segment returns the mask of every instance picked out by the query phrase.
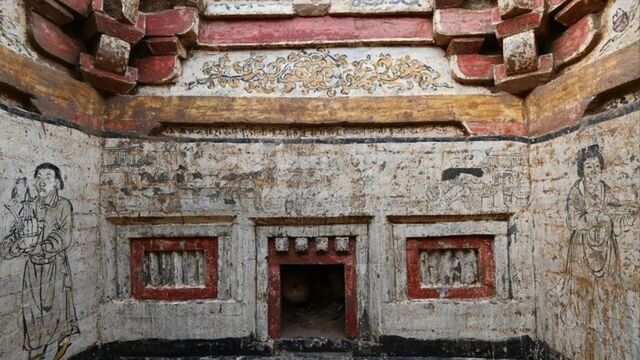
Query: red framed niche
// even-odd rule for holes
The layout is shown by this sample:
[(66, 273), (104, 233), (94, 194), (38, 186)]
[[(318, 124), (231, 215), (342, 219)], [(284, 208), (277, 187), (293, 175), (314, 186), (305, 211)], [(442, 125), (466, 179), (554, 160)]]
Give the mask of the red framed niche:
[[(193, 238), (189, 237), (173, 238), (138, 238), (130, 240), (131, 256), (131, 277), (132, 295), (134, 299), (149, 300), (180, 301), (203, 299), (213, 299), (217, 298), (218, 278), (217, 268), (218, 258), (218, 239), (214, 237), (203, 237)], [(151, 267), (150, 263), (145, 265), (146, 254), (160, 256), (173, 253), (185, 255), (192, 254), (199, 258), (197, 266), (202, 266), (202, 271), (199, 271), (198, 284), (181, 283), (177, 284), (164, 284), (157, 286), (148, 284), (149, 280), (145, 275), (145, 266)], [(180, 271), (186, 271), (184, 267)], [(183, 257), (181, 261), (186, 261)]]
[(345, 336), (350, 339), (357, 338), (357, 304), (356, 281), (356, 236), (349, 236), (347, 248), (340, 251), (336, 249), (336, 237), (328, 237), (328, 245), (326, 249), (316, 249), (315, 237), (307, 237), (308, 243), (306, 250), (298, 251), (295, 245), (296, 238), (287, 237), (288, 247), (286, 251), (276, 248), (276, 237), (268, 237), (268, 333), (270, 339), (280, 339), (281, 331), (282, 300), (281, 293), (281, 265), (343, 265), (345, 290)]
[[(459, 236), (450, 236), (407, 238), (406, 246), (408, 286), (407, 292), (410, 299), (468, 299), (489, 298), (495, 296), (495, 264), (493, 247), (494, 237), (481, 235), (463, 235)], [(457, 283), (449, 279), (452, 283), (446, 284), (442, 282), (424, 285), (422, 281), (421, 253), (435, 254), (439, 252), (450, 253), (454, 251), (463, 252), (472, 255), (475, 262), (475, 281), (471, 284)], [(455, 265), (458, 260), (451, 261)]]

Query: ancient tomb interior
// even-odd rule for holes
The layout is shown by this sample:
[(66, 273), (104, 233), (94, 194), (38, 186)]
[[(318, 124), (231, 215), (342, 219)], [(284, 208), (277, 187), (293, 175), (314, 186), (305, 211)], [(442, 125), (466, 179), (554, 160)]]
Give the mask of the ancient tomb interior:
[(1, 0), (0, 5), (0, 360), (389, 359), (639, 360), (640, 348), (640, 3), (635, 0)]

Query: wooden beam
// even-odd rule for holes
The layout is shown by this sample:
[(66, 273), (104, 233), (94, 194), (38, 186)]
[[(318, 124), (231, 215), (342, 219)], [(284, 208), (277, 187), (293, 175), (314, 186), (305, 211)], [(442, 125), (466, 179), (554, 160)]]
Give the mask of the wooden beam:
[(501, 130), (502, 126), (525, 128), (522, 100), (506, 93), (496, 95), (451, 95), (372, 97), (301, 98), (235, 97), (194, 97), (186, 96), (170, 97), (148, 96), (117, 96), (107, 101), (104, 131), (150, 133), (163, 125), (210, 125), (233, 124), (268, 125), (280, 124), (289, 125), (334, 125), (343, 124), (352, 125), (413, 124), (449, 121), (476, 123), (496, 122), (497, 127), (485, 126), (484, 129), (492, 135), (502, 134)]
[(284, 19), (254, 19), (211, 21), (201, 21), (199, 31), (198, 46), (218, 49), (225, 48), (252, 48), (303, 47), (336, 46), (358, 44), (376, 45), (385, 44), (433, 44), (433, 26), (431, 20), (423, 17), (387, 18), (329, 17), (323, 17)]
[(528, 115), (528, 132), (530, 136), (535, 136), (553, 132), (576, 124), (583, 116), (585, 111), (591, 102), (600, 94), (632, 83), (640, 78), (640, 40), (600, 59), (587, 63), (578, 65), (554, 80), (533, 90), (525, 100), (525, 108)]
[(0, 46), (0, 82), (31, 96), (33, 104), (43, 115), (60, 118), (76, 124), (89, 130), (96, 130), (100, 128), (100, 117), (104, 108), (104, 102), (99, 93), (88, 84), (75, 79), (63, 71), (57, 70), (38, 61), (27, 58), (4, 47)]

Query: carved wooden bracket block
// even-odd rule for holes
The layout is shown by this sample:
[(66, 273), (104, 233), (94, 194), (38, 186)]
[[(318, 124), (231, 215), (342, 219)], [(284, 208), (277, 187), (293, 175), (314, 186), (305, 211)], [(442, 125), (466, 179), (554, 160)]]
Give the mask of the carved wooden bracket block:
[(485, 41), (485, 37), (472, 37), (470, 38), (454, 38), (450, 41), (446, 51), (446, 56), (449, 57), (455, 55), (470, 54), (474, 54), (479, 52), (482, 46)]
[(103, 11), (113, 18), (121, 22), (126, 23), (131, 25), (135, 25), (137, 21), (139, 13), (139, 0), (103, 0)]
[(177, 8), (175, 9), (167, 10), (160, 12), (146, 15), (146, 35), (150, 37), (157, 37), (178, 36), (187, 47), (193, 45), (197, 42), (199, 23), (199, 18), (197, 10), (192, 8)]
[(90, 5), (91, 0), (57, 0), (64, 5), (78, 16), (85, 18), (89, 15), (89, 11)]
[(42, 16), (53, 23), (58, 26), (63, 26), (73, 21), (74, 19), (74, 15), (56, 0), (29, 0), (26, 4), (30, 10), (35, 12)]
[(79, 41), (71, 37), (62, 31), (58, 26), (36, 13), (31, 13), (29, 32), (30, 36), (39, 50), (46, 54), (64, 62), (70, 65), (77, 65), (80, 53), (84, 49), (84, 45)]
[(534, 7), (533, 0), (498, 0), (498, 8), (500, 15), (501, 19), (506, 19), (514, 17), (532, 11)]
[(495, 26), (495, 34), (497, 39), (501, 41), (506, 37), (531, 30), (535, 30), (537, 35), (541, 35), (545, 28), (543, 25), (545, 18), (545, 4), (544, 0), (534, 0), (534, 4), (533, 11), (514, 17), (504, 20), (501, 19), (498, 9), (493, 9), (492, 16), (492, 20)]
[(129, 61), (129, 56), (131, 48), (130, 44), (122, 40), (106, 35), (102, 35), (98, 44), (95, 61), (96, 68), (106, 71), (109, 71), (123, 76), (126, 73)]
[(492, 10), (471, 10), (456, 8), (450, 9), (441, 9), (435, 11), (433, 20), (434, 26), (434, 37), (438, 45), (447, 45), (453, 37), (470, 37), (487, 36), (495, 32), (495, 28), (492, 22)]
[(556, 13), (555, 20), (568, 27), (575, 23), (588, 14), (598, 12), (604, 9), (607, 1), (597, 0), (572, 0)]
[(508, 75), (506, 64), (497, 65), (493, 67), (495, 84), (498, 89), (513, 94), (523, 94), (544, 83), (550, 80), (553, 73), (553, 54), (546, 54), (538, 58), (537, 69), (536, 71), (510, 76)]
[(91, 55), (82, 53), (80, 56), (80, 71), (86, 81), (96, 88), (110, 93), (125, 94), (132, 90), (136, 85), (138, 78), (138, 70), (132, 67), (128, 67), (126, 72), (123, 76), (112, 72), (101, 70), (95, 67), (95, 58)]
[(119, 22), (111, 17), (100, 11), (94, 11), (89, 18), (85, 25), (83, 32), (84, 38), (91, 42), (97, 41), (101, 34), (105, 34), (125, 41), (133, 45), (138, 43), (145, 35), (146, 20), (144, 14), (139, 14), (138, 19), (135, 25), (130, 25)]
[(135, 64), (138, 69), (138, 82), (142, 84), (147, 84), (154, 85), (165, 84), (174, 82), (181, 72), (181, 62), (177, 55), (163, 55), (161, 56), (153, 56), (135, 60)]
[(152, 55), (177, 55), (179, 58), (184, 59), (187, 57), (187, 50), (177, 36), (169, 36), (165, 37), (161, 37), (149, 38), (145, 40), (147, 47)]
[(454, 55), (449, 58), (449, 64), (452, 77), (457, 81), (464, 84), (479, 85), (493, 85), (494, 80), (493, 73), (493, 66), (495, 65), (502, 64), (504, 58), (500, 55), (460, 54), (462, 55)]
[(598, 23), (598, 19), (593, 15), (587, 15), (573, 25), (557, 39), (552, 43), (551, 50), (554, 56), (554, 68), (560, 68), (576, 61), (591, 51), (596, 44), (599, 36)]
[(510, 36), (504, 39), (503, 46), (503, 52), (505, 68), (506, 73), (508, 76), (530, 72), (537, 70), (538, 66), (538, 54), (534, 30), (529, 31)]

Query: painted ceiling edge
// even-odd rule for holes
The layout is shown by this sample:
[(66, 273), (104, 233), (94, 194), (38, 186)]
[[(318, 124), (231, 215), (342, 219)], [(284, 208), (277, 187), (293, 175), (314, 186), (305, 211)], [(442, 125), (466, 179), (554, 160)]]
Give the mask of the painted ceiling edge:
[[(374, 45), (435, 45), (444, 48), (455, 81), (463, 84), (495, 86), (497, 90), (521, 96), (552, 79), (554, 73), (586, 56), (595, 46), (600, 35), (598, 14), (604, 9), (606, 2), (579, 2), (534, 0), (529, 2), (471, 10), (462, 7), (463, 1), (445, 1), (423, 0), (391, 7), (358, 2), (334, 1), (295, 1), (247, 10), (234, 10), (222, 2), (212, 3), (201, 0), (176, 1), (139, 11), (138, 7), (121, 1), (116, 8), (106, 7), (102, 0), (82, 0), (74, 2), (77, 8), (70, 13), (56, 0), (48, 0), (29, 7), (29, 31), (40, 52), (72, 68), (77, 68), (83, 79), (97, 89), (110, 94), (128, 94), (138, 85), (158, 85), (175, 83), (180, 75), (180, 62), (188, 56), (190, 50), (199, 48), (232, 49), (236, 48), (269, 49), (281, 47), (320, 47)], [(547, 53), (540, 53), (537, 43), (553, 40)], [(483, 43), (496, 41), (501, 45), (485, 54)], [(80, 30), (70, 33), (60, 30), (70, 24)]]

